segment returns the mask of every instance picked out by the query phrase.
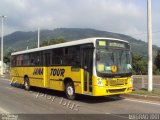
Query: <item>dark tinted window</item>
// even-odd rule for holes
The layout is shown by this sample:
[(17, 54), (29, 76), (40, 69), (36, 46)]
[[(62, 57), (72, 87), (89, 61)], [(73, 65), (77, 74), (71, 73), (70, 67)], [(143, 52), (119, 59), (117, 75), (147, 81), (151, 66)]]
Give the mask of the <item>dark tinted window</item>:
[(71, 47), (68, 47), (64, 48), (64, 52), (65, 50), (63, 58), (63, 63), (64, 65), (79, 66), (80, 64), (80, 46), (75, 46)]
[(22, 66), (23, 64), (23, 55), (18, 55), (16, 58), (16, 66)]
[(28, 53), (21, 55), (12, 56), (11, 59), (11, 66), (42, 66), (43, 64), (43, 59), (42, 52), (36, 52), (32, 53)]
[(62, 60), (63, 52), (63, 48), (59, 48), (57, 49), (53, 49), (52, 52), (52, 65), (62, 65)]
[(28, 59), (29, 56), (29, 60), (30, 61), (27, 61), (29, 65), (34, 66), (42, 66), (43, 65), (43, 61), (42, 52), (35, 52), (33, 53), (28, 54), (30, 55), (26, 57)]
[(29, 54), (25, 54), (23, 55), (24, 61), (23, 62), (23, 66), (28, 66), (29, 64)]
[(11, 56), (11, 65), (12, 67), (16, 66), (16, 56)]

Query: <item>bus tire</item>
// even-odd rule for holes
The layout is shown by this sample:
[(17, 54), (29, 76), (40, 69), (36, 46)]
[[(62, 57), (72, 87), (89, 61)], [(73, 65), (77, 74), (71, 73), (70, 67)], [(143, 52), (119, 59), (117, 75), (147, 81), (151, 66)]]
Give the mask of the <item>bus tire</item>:
[(27, 92), (28, 91), (30, 90), (30, 86), (29, 79), (30, 78), (26, 77), (24, 79), (24, 88)]
[(75, 95), (75, 91), (74, 87), (73, 82), (67, 82), (65, 86), (65, 89), (66, 97), (71, 100), (74, 100), (76, 96)]

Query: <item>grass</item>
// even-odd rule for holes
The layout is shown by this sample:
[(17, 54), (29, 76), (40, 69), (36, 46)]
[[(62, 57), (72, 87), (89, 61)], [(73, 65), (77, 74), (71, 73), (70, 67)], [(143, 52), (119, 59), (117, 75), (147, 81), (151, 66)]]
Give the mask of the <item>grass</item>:
[(160, 97), (160, 89), (152, 89), (154, 90), (150, 92), (149, 93), (147, 89), (143, 88), (144, 89), (137, 89), (130, 94), (135, 94), (149, 96), (155, 96)]

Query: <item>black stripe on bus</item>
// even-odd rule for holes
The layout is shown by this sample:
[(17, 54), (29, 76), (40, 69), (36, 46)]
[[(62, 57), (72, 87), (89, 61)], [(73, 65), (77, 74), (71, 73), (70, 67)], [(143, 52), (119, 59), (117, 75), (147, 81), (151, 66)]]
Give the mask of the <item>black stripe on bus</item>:
[[(35, 79), (43, 79), (43, 78), (31, 77), (28, 78)], [(10, 77), (15, 77), (24, 78), (24, 76), (12, 76)]]
[[(51, 79), (49, 80), (58, 81), (64, 81), (61, 79)], [(81, 81), (72, 81), (75, 83), (81, 83)]]
[(44, 79), (42, 78), (38, 78), (34, 77), (30, 77), (28, 78), (35, 79)]
[(81, 83), (81, 81), (72, 81), (75, 83)]
[[(63, 81), (63, 79), (51, 79), (49, 80), (58, 81)], [(28, 78), (35, 79), (42, 79), (40, 80), (44, 79), (42, 78), (30, 77)], [(17, 77), (24, 78), (24, 76), (11, 76), (13, 77)], [(75, 83), (81, 83), (81, 81), (72, 81)]]
[(19, 77), (24, 78), (24, 76), (10, 76), (13, 77)]
[(49, 80), (58, 81), (64, 81), (61, 79), (51, 79)]

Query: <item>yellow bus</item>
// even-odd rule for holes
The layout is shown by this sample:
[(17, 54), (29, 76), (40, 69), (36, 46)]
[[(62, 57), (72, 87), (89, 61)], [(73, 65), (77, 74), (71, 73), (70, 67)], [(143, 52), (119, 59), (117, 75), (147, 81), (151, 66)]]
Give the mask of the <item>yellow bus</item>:
[(68, 99), (75, 99), (76, 94), (81, 94), (93, 96), (98, 96), (117, 95), (132, 92), (133, 83), (132, 76), (131, 56), (130, 51), (130, 46), (128, 42), (123, 40), (112, 38), (89, 38), (85, 39), (74, 41), (53, 45), (37, 48), (11, 53), (11, 80), (19, 84), (23, 84), (25, 89), (29, 90), (31, 86), (33, 86), (61, 91), (65, 91), (66, 95)]

